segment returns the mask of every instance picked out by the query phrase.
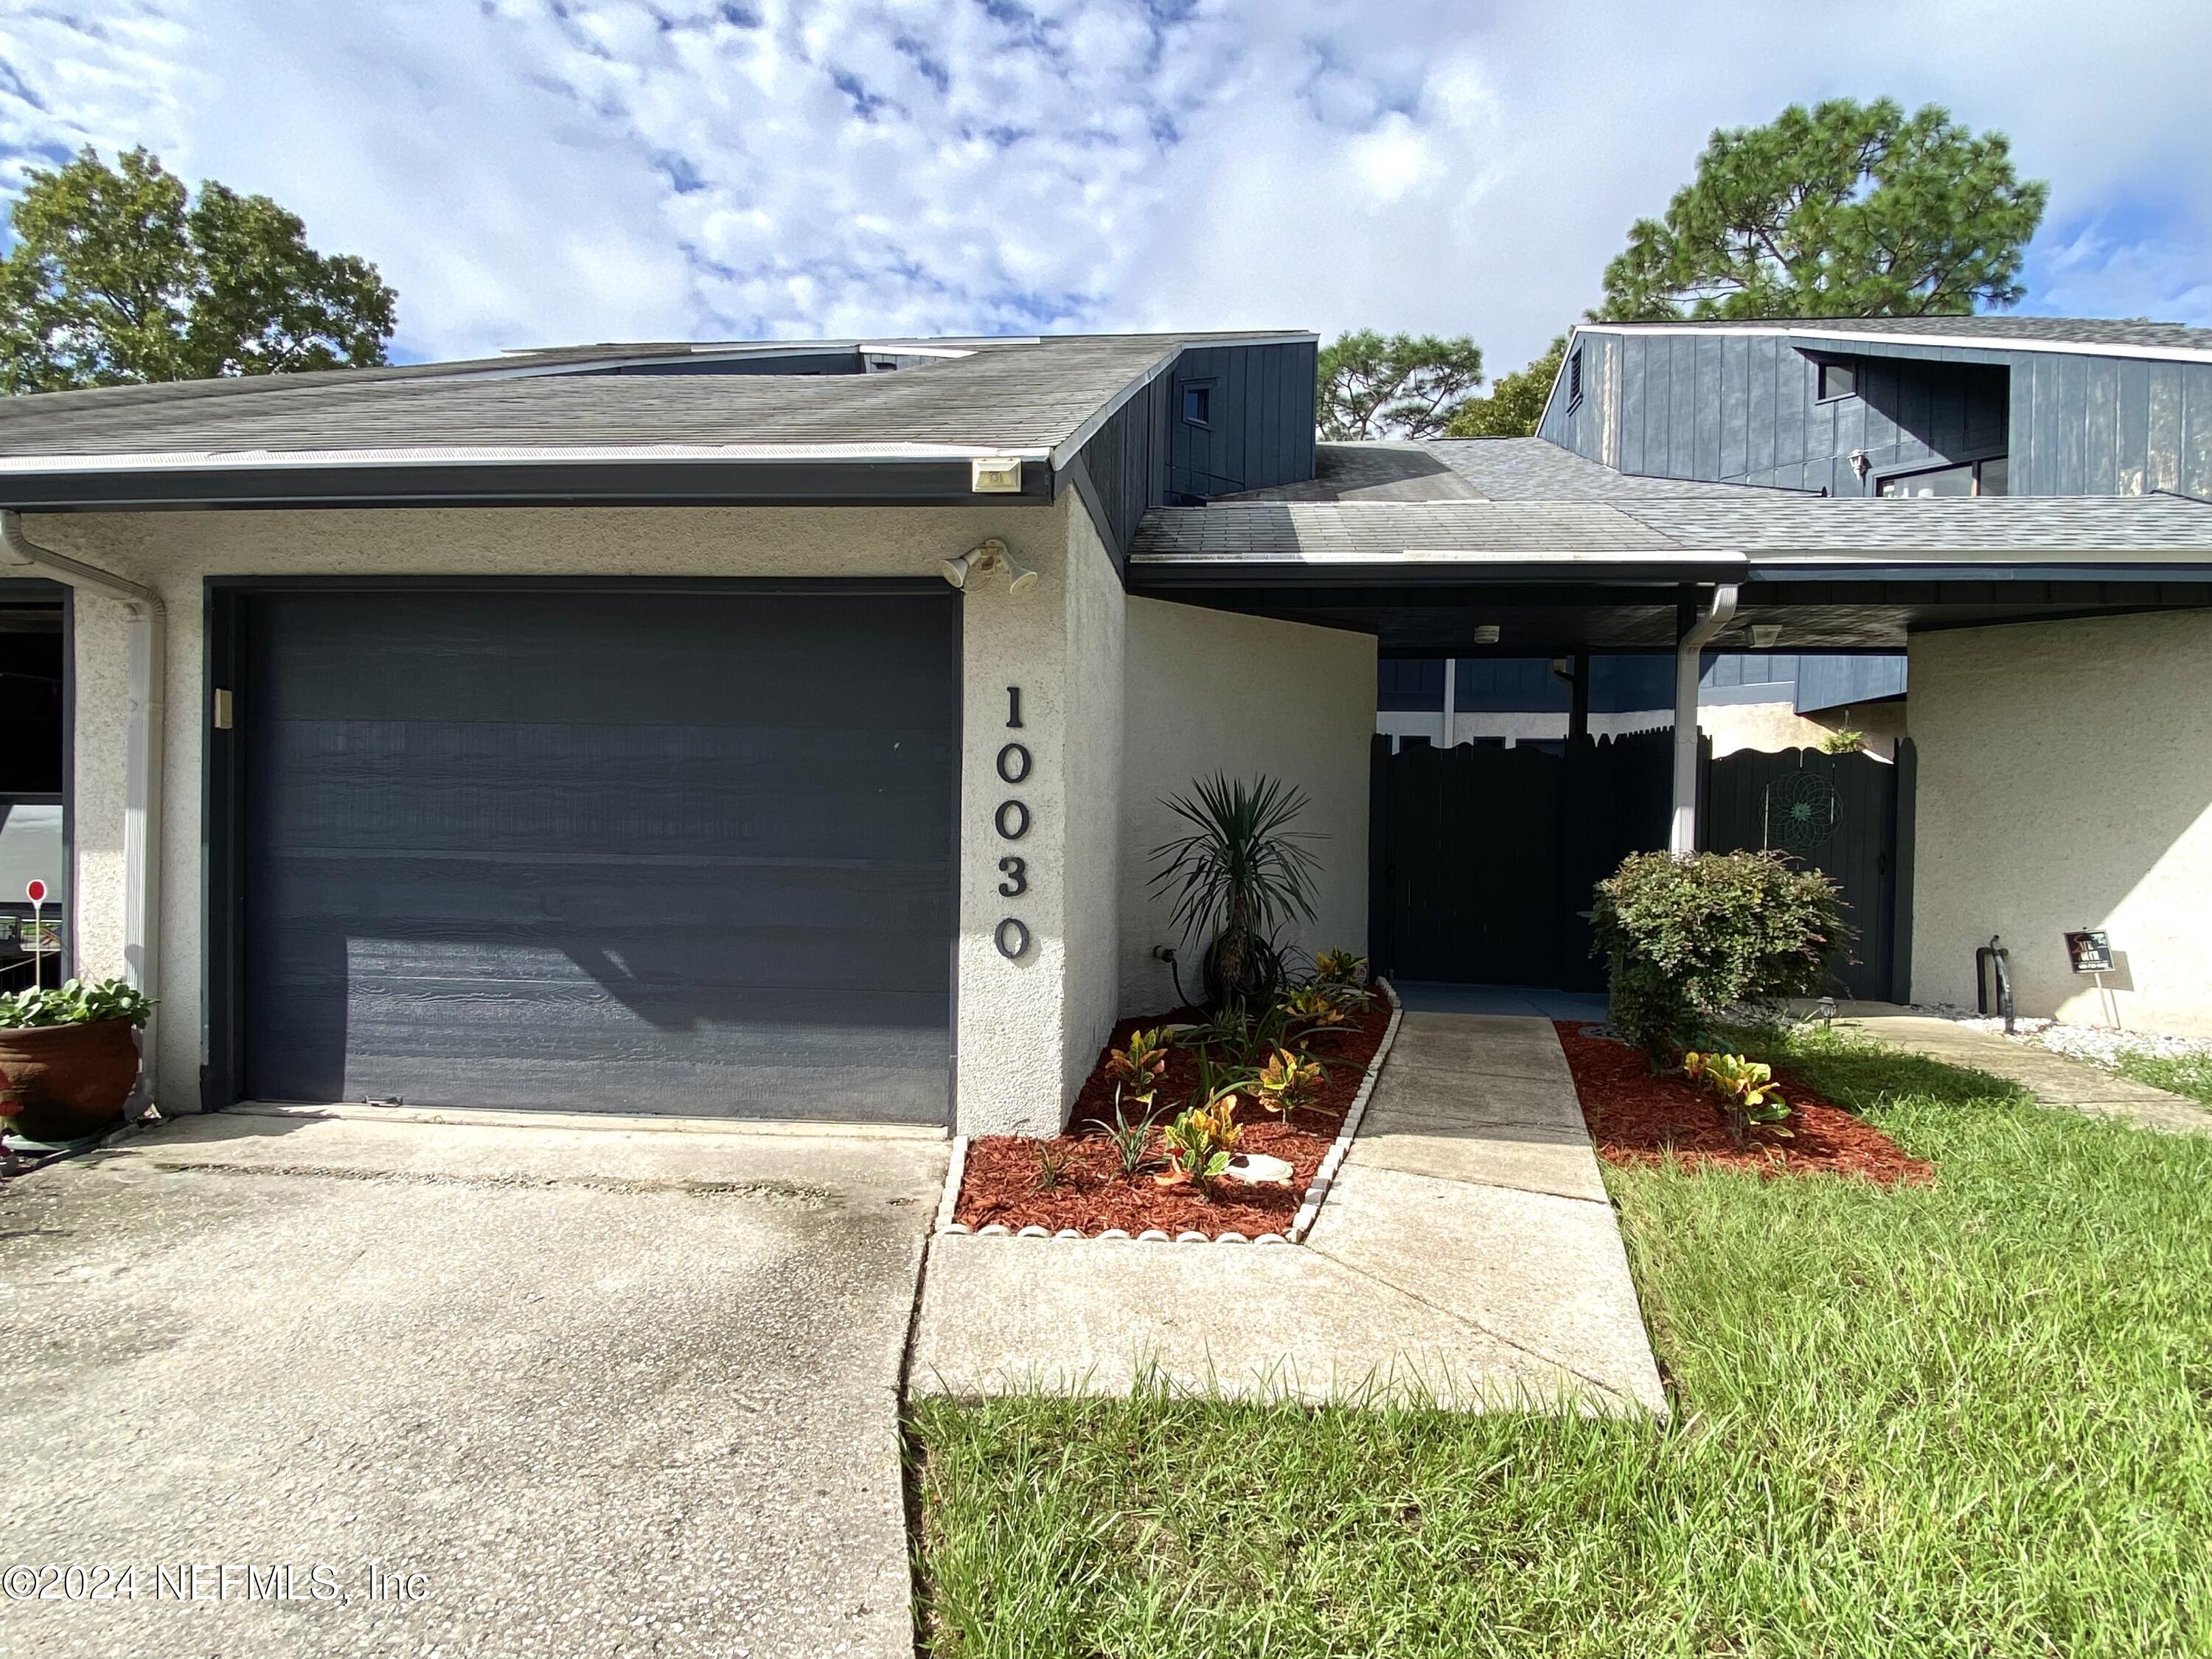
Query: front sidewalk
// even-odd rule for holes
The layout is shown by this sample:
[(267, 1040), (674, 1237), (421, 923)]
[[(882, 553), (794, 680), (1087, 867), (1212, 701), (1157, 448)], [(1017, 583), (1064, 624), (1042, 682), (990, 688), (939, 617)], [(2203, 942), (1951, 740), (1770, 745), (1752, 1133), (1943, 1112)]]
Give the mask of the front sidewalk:
[(1881, 1012), (1887, 1005), (1845, 1005), (1842, 1022), (1887, 1043), (1954, 1066), (1991, 1074), (2028, 1089), (2041, 1103), (2162, 1133), (2212, 1133), (2212, 1112), (2182, 1097), (2117, 1074), (2089, 1062), (1932, 1016)]
[(1667, 1407), (1617, 1228), (1554, 1031), (1543, 1019), (1409, 1012), (1382, 1071), (1362, 1128), (1304, 1246), (937, 1236), (932, 1242), (909, 1382), (912, 1392), (974, 1398), (1020, 1389), (1121, 1396), (1146, 1381), (1240, 1398), (1431, 1401), (1465, 1409), (1526, 1407), (1662, 1414)]

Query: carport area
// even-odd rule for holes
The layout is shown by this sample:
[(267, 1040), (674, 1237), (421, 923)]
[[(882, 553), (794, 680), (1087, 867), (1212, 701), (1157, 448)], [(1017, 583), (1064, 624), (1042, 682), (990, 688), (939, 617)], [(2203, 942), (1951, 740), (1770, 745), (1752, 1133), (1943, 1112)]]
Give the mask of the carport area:
[[(223, 1115), (189, 1120), (0, 1188), (0, 1377), (9, 1405), (3, 1563), (88, 1568), (44, 1599), (0, 1601), (0, 1650), (49, 1654), (563, 1653), (909, 1655), (912, 1646), (896, 1405), (925, 1231), (945, 1170), (944, 1141), (915, 1131), (843, 1131), (835, 1139), (753, 1130), (525, 1127)], [(135, 1566), (135, 1600), (115, 1592)]]

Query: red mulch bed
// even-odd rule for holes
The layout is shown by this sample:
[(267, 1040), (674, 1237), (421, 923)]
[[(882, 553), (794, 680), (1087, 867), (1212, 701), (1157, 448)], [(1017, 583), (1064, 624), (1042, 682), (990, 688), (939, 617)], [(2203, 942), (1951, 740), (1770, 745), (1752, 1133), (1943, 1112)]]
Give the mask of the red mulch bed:
[(1684, 1164), (1749, 1170), (1763, 1175), (1832, 1173), (1862, 1176), (1881, 1185), (1927, 1182), (1935, 1176), (1932, 1164), (1907, 1156), (1883, 1133), (1820, 1096), (1797, 1077), (1777, 1072), (1792, 1114), (1782, 1126), (1793, 1132), (1788, 1139), (1775, 1135), (1769, 1126), (1753, 1125), (1749, 1146), (1737, 1148), (1717, 1101), (1679, 1073), (1653, 1076), (1643, 1051), (1620, 1042), (1588, 1035), (1579, 1024), (1557, 1021), (1556, 1027), (1571, 1070), (1585, 1121), (1601, 1158), (1619, 1164), (1661, 1164), (1669, 1152)]
[[(1199, 1231), (1212, 1237), (1233, 1230), (1251, 1239), (1266, 1233), (1287, 1234), (1304, 1194), (1336, 1138), (1392, 1013), (1378, 990), (1374, 1006), (1341, 1033), (1315, 1038), (1310, 1048), (1328, 1070), (1316, 1104), (1299, 1109), (1289, 1127), (1249, 1098), (1240, 1098), (1238, 1152), (1279, 1157), (1294, 1166), (1288, 1187), (1247, 1186), (1224, 1180), (1207, 1195), (1188, 1187), (1160, 1188), (1152, 1176), (1166, 1164), (1158, 1158), (1132, 1179), (1122, 1175), (1117, 1154), (1091, 1121), (1114, 1115), (1114, 1085), (1105, 1073), (1103, 1048), (1071, 1113), (1072, 1131), (1047, 1141), (1013, 1136), (979, 1137), (970, 1142), (954, 1219), (974, 1229), (1000, 1223), (1016, 1231), (1032, 1224), (1094, 1237), (1106, 1230)], [(1197, 1093), (1197, 1062), (1188, 1049), (1174, 1048), (1154, 1108), (1163, 1121)], [(1194, 1010), (1117, 1024), (1110, 1044), (1125, 1045), (1133, 1030), (1198, 1020)], [(1037, 1190), (1039, 1147), (1048, 1147), (1066, 1160), (1060, 1185)]]

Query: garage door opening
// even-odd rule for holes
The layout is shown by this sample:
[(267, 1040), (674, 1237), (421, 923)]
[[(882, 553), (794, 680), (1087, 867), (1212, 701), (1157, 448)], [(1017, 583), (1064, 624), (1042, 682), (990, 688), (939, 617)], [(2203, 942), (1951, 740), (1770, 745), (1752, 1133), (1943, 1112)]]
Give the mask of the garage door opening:
[(228, 803), (229, 931), (230, 1098), (770, 1118), (945, 1123), (950, 1114), (959, 669), (957, 600), (940, 584), (725, 585), (640, 588), (592, 585), (240, 586), (220, 596), (216, 684), (233, 691), (234, 729), (216, 735), (218, 805)]

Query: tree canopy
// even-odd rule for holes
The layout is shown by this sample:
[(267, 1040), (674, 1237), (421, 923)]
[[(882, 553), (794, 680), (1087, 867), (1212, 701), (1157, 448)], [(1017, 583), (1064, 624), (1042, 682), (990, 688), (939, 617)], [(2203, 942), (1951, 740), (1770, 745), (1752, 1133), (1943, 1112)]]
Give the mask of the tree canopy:
[(1808, 108), (1793, 105), (1766, 126), (1715, 131), (1698, 162), (1695, 179), (1674, 196), (1662, 220), (1638, 220), (1626, 250), (1607, 266), (1601, 319), (1622, 320), (1964, 313), (2018, 301), (2023, 248), (2039, 225), (2049, 195), (2045, 183), (2018, 179), (2002, 133), (1975, 134), (1933, 104), (1908, 115), (1895, 100), (1834, 99)]
[(0, 390), (18, 392), (381, 364), (394, 322), (396, 296), (370, 263), (353, 255), (320, 255), (307, 245), (301, 220), (265, 196), (240, 194), (215, 181), (203, 181), (197, 199), (143, 148), (124, 153), (112, 168), (90, 147), (61, 167), (33, 169), (10, 218), (15, 245), (0, 263)]
[(1317, 423), (1322, 439), (1341, 441), (1395, 436), (1419, 438), (1439, 436), (1483, 381), (1481, 350), (1469, 337), (1387, 336), (1368, 329), (1345, 334), (1319, 353)]
[(1467, 400), (1450, 421), (1445, 435), (1455, 438), (1534, 436), (1565, 356), (1567, 336), (1561, 334), (1553, 340), (1545, 353), (1521, 369), (1498, 377), (1488, 394)]

